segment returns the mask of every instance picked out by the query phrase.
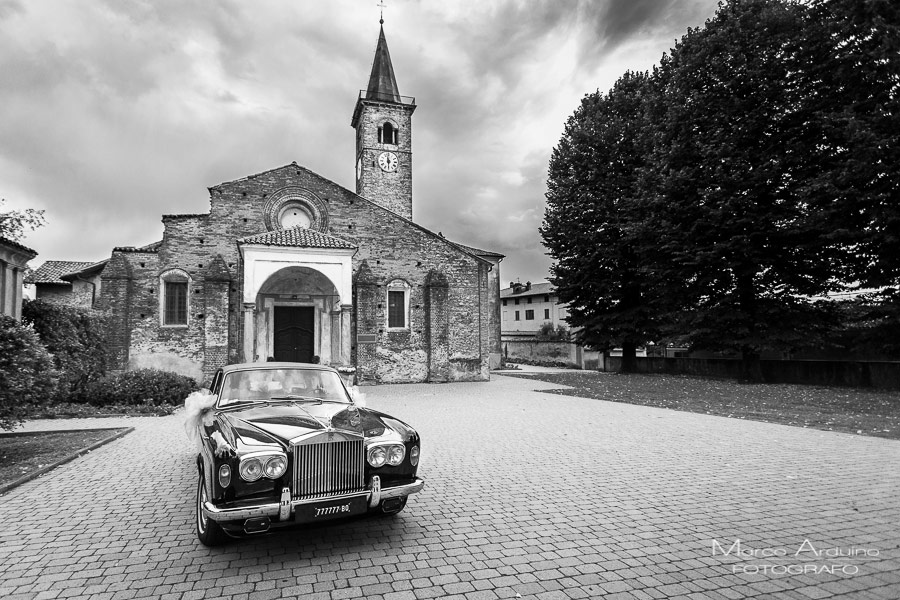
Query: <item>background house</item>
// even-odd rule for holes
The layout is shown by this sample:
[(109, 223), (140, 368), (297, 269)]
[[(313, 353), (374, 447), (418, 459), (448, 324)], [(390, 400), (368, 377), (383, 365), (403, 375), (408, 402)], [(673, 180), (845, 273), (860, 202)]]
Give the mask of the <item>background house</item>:
[(17, 320), (21, 319), (21, 309), (24, 280), (28, 261), (36, 257), (37, 253), (33, 250), (16, 242), (0, 237), (0, 314), (8, 315)]
[(100, 282), (100, 273), (105, 263), (96, 263), (76, 261), (70, 261), (48, 260), (24, 278), (24, 283), (33, 286), (35, 300), (40, 300), (55, 304), (84, 308), (92, 308)]
[(546, 323), (551, 323), (555, 329), (559, 325), (568, 326), (565, 320), (567, 313), (565, 305), (560, 305), (552, 285), (546, 282), (533, 284), (529, 281), (523, 284), (518, 282), (511, 282), (509, 287), (500, 290), (501, 306), (501, 334), (515, 336), (520, 335), (533, 336)]

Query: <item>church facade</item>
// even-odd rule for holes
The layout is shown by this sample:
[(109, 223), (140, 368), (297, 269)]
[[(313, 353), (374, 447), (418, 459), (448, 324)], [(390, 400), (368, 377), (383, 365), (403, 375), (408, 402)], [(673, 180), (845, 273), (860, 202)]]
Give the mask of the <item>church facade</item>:
[(485, 380), (500, 358), (499, 254), (458, 244), (412, 221), (412, 115), (416, 107), (414, 98), (400, 96), (382, 27), (367, 89), (360, 92), (350, 122), (356, 133), (356, 191), (351, 191), (295, 163), (211, 187), (209, 213), (163, 215), (164, 239), (148, 246), (115, 248), (102, 270), (96, 306), (108, 313), (112, 332), (111, 349), (117, 369), (156, 368), (179, 371), (204, 381), (219, 367), (229, 363), (277, 360), (316, 362), (355, 371), (359, 383)]

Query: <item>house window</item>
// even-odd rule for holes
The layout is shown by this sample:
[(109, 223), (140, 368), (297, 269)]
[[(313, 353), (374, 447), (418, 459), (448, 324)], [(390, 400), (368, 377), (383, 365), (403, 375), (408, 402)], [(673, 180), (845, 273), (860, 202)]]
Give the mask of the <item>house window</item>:
[(534, 310), (526, 310), (525, 313), (525, 320), (534, 320)]
[(409, 285), (405, 282), (401, 280), (395, 280), (388, 284), (387, 299), (387, 305), (388, 329), (407, 329), (409, 326), (408, 322), (409, 300)]
[(161, 310), (161, 321), (163, 326), (184, 326), (188, 324), (189, 299), (189, 288), (190, 278), (184, 271), (174, 270), (163, 274), (161, 278), (162, 294), (160, 294)]
[(550, 320), (550, 309), (544, 309), (544, 319)]
[(515, 311), (515, 321), (519, 321), (520, 319), (520, 311)]
[(550, 297), (549, 295), (545, 295), (544, 298), (544, 302), (548, 302), (550, 301)]
[(386, 122), (379, 130), (379, 142), (385, 144), (391, 144), (395, 145), (398, 144), (398, 129), (393, 126), (390, 122)]
[(533, 298), (529, 297), (527, 299), (527, 304), (531, 304), (532, 303), (532, 299)]
[(502, 302), (503, 307), (504, 306), (507, 306), (507, 301), (505, 298)]
[(520, 299), (516, 298), (514, 302), (515, 302), (515, 305), (519, 305), (520, 301)]

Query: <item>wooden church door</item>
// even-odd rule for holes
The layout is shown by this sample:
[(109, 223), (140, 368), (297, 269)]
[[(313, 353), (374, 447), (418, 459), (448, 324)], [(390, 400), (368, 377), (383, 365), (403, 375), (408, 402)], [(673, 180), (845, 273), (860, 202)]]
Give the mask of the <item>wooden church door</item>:
[(274, 311), (274, 326), (273, 357), (277, 361), (312, 363), (314, 354), (314, 307), (275, 306)]

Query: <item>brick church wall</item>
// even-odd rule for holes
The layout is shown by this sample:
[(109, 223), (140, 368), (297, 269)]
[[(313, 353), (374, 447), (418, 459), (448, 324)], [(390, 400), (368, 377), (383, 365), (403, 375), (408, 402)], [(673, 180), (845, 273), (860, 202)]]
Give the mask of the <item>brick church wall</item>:
[[(275, 193), (288, 187), (302, 188), (315, 194), (327, 209), (328, 233), (359, 246), (351, 266), (358, 275), (365, 264), (365, 277), (354, 284), (354, 318), (351, 323), (351, 355), (356, 362), (358, 379), (365, 382), (412, 382), (487, 379), (493, 345), (499, 344), (499, 316), (490, 299), (491, 272), (488, 264), (434, 234), (301, 167), (291, 165), (210, 188), (210, 214), (164, 216), (165, 236), (156, 253), (117, 248), (103, 274), (102, 303), (116, 315), (114, 351), (121, 368), (156, 367), (190, 374), (202, 383), (221, 365), (240, 361), (243, 344), (242, 298), (242, 263), (236, 239), (265, 231), (266, 203)], [(182, 327), (161, 326), (160, 312), (161, 274), (172, 269), (179, 269), (190, 276), (188, 326)], [(409, 284), (409, 330), (387, 331), (387, 285), (396, 278)], [(216, 275), (209, 274), (214, 260)]]

